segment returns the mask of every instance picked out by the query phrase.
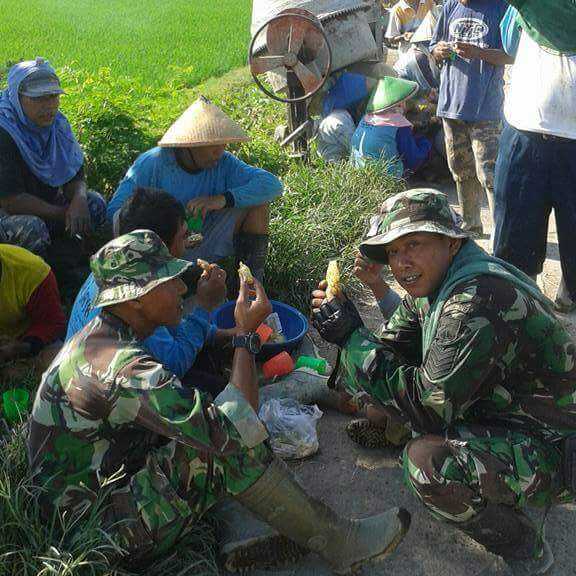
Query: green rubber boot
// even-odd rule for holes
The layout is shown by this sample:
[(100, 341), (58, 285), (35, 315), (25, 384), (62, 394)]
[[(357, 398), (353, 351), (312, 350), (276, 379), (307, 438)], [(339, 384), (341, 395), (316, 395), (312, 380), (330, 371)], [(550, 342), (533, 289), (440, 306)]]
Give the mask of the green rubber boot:
[(280, 534), (257, 518), (238, 502), (232, 499), (227, 499), (215, 506), (214, 513), (218, 519), (218, 539), (220, 556), (226, 571), (243, 573), (258, 570), (280, 569), (293, 564), (309, 553), (307, 549), (303, 548), (287, 537)]
[(261, 477), (247, 490), (236, 497), (240, 503), (278, 531), (300, 545), (320, 555), (336, 574), (348, 574), (365, 563), (379, 561), (394, 551), (408, 530), (410, 523), (410, 515), (405, 509), (393, 508), (381, 514), (360, 520), (354, 520), (340, 517), (328, 506), (308, 495), (299, 484), (283, 462), (276, 458)]

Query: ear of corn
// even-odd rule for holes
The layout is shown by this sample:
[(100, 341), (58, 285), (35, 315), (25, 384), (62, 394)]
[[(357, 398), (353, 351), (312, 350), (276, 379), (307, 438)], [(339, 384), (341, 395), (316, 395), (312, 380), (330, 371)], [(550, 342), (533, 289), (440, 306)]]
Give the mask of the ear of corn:
[(254, 283), (254, 279), (252, 273), (250, 269), (247, 265), (240, 261), (238, 271), (240, 278), (244, 280), (247, 284), (252, 284)]
[(326, 295), (328, 300), (337, 297), (341, 292), (340, 273), (337, 260), (331, 260), (328, 266), (325, 279), (327, 283)]
[(207, 271), (210, 269), (210, 263), (202, 259), (198, 258), (197, 260), (197, 264), (202, 270)]

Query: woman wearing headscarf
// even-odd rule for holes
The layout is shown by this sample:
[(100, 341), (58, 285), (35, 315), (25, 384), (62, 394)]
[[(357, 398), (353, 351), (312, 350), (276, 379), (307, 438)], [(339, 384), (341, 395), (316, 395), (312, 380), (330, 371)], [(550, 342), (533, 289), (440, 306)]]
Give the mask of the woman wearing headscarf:
[(105, 221), (106, 202), (100, 195), (87, 189), (84, 171), (84, 155), (67, 119), (59, 110), (60, 95), (64, 93), (54, 69), (42, 57), (35, 60), (20, 62), (9, 69), (7, 89), (0, 95), (0, 242), (19, 245), (39, 254), (43, 254), (54, 236), (67, 232), (72, 237), (81, 238)]

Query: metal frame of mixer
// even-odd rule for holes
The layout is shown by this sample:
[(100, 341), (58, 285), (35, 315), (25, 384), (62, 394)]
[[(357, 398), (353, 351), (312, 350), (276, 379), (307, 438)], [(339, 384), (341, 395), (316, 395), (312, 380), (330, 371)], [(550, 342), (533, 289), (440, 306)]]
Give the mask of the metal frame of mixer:
[[(322, 88), (330, 73), (332, 62), (332, 54), (328, 40), (320, 22), (312, 13), (297, 9), (288, 9), (264, 23), (254, 35), (251, 42), (249, 52), (249, 64), (254, 81), (263, 92), (272, 99), (288, 104), (288, 126), (289, 134), (281, 143), (282, 147), (292, 142), (295, 154), (303, 156), (307, 151), (307, 131), (310, 124), (307, 108), (307, 100)], [(306, 33), (310, 34), (313, 30), (322, 43), (318, 48), (317, 54), (324, 49), (327, 57), (324, 69), (320, 71), (320, 75), (308, 68), (301, 54), (304, 45)], [(285, 68), (288, 96), (282, 96), (266, 87), (258, 76), (279, 68)], [(254, 47), (266, 30), (266, 45), (269, 55), (257, 55)]]

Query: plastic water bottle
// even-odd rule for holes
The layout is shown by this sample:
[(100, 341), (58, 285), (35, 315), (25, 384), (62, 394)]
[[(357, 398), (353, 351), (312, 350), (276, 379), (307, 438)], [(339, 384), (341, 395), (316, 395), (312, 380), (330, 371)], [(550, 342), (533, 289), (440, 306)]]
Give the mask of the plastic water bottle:
[(315, 371), (320, 375), (325, 375), (327, 371), (327, 361), (323, 358), (319, 358), (308, 356), (300, 356), (297, 360), (295, 365), (295, 369), (306, 367), (310, 368)]

